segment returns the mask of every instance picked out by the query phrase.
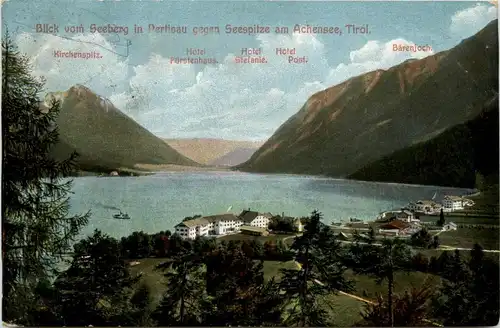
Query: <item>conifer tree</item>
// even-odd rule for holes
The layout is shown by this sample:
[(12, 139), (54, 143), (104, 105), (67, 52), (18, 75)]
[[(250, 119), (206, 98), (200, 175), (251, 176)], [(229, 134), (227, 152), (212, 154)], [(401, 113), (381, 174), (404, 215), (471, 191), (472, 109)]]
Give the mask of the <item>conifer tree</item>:
[(440, 227), (444, 226), (445, 222), (445, 219), (443, 209), (441, 209), (440, 212), (439, 220), (437, 221), (437, 225)]
[(369, 228), (368, 237), (371, 242), (374, 242), (375, 240), (375, 235), (376, 237), (375, 231), (373, 227), (374, 226), (370, 226)]
[(475, 243), (471, 252), (471, 257), (468, 263), (469, 270), (472, 272), (473, 278), (471, 287), (473, 300), (477, 303), (477, 311), (475, 315), (481, 322), (480, 325), (491, 326), (498, 324), (500, 308), (500, 288), (499, 284), (500, 268), (498, 262), (489, 257), (485, 257), (482, 247), (478, 243)]
[[(401, 327), (425, 327), (430, 326), (430, 321), (426, 319), (429, 309), (429, 303), (433, 295), (433, 287), (429, 279), (421, 286), (412, 288), (399, 295), (395, 295), (393, 302), (394, 312), (394, 326)], [(361, 314), (364, 320), (355, 326), (383, 327), (390, 326), (390, 315), (388, 309), (388, 302), (380, 294), (376, 304), (367, 303), (364, 310)]]
[(189, 248), (183, 247), (172, 259), (158, 266), (158, 269), (165, 271), (165, 276), (167, 280), (167, 289), (159, 305), (153, 314), (153, 317), (157, 322), (159, 326), (180, 326), (199, 325), (202, 319), (202, 312), (201, 307), (206, 298), (204, 277), (205, 275), (201, 257)]
[(349, 264), (357, 273), (370, 275), (376, 277), (377, 283), (381, 283), (387, 279), (387, 308), (390, 326), (394, 326), (393, 300), (395, 277), (395, 273), (399, 271), (407, 271), (411, 266), (411, 251), (406, 242), (398, 238), (392, 239), (387, 238), (382, 241), (382, 245), (370, 245), (355, 243), (351, 246), (350, 256), (347, 260)]
[(352, 287), (351, 283), (345, 279), (344, 274), (345, 268), (341, 261), (342, 252), (340, 244), (335, 238), (332, 230), (321, 222), (321, 213), (314, 211), (306, 224), (302, 235), (296, 238), (290, 249), (296, 253), (295, 261), (300, 266), (299, 270), (287, 269), (282, 269), (283, 277), (281, 283), (281, 288), (285, 292), (284, 296), (287, 302), (288, 310), (284, 315), (284, 324), (288, 326), (326, 326), (330, 324), (326, 309), (331, 304), (325, 304), (325, 296), (340, 290), (349, 291)]
[(81, 241), (74, 246), (74, 255), (71, 267), (58, 277), (54, 284), (57, 294), (57, 303), (64, 325), (80, 325), (85, 326), (90, 324), (95, 325), (124, 325), (130, 323), (129, 315), (132, 311), (129, 301), (133, 288), (138, 281), (140, 277), (132, 277), (124, 260), (121, 255), (119, 241), (97, 230), (93, 235)]
[(152, 313), (152, 298), (151, 291), (148, 285), (142, 283), (137, 289), (133, 295), (130, 301), (133, 308), (131, 314), (133, 324), (140, 327), (148, 327), (153, 326)]
[(424, 226), (423, 228), (411, 235), (411, 237), (410, 241), (413, 246), (418, 247), (427, 248), (432, 245), (432, 237), (428, 231)]
[(238, 325), (251, 326), (267, 324), (275, 325), (279, 324), (281, 316), (281, 300), (278, 287), (273, 280), (264, 283), (263, 262), (254, 260), (248, 256), (240, 249), (221, 248), (210, 255), (206, 261), (207, 265), (207, 279), (206, 284), (208, 293), (211, 297), (211, 304), (206, 304), (210, 307), (206, 310), (206, 325), (224, 326), (229, 325), (233, 326)]
[(73, 240), (87, 221), (88, 215), (69, 216), (69, 196), (72, 181), (61, 179), (74, 169), (76, 154), (64, 161), (54, 160), (49, 154), (53, 147), (58, 141), (58, 130), (54, 123), (59, 110), (59, 103), (52, 103), (47, 110), (41, 111), (40, 100), (43, 91), (44, 81), (33, 77), (29, 63), (29, 58), (19, 53), (7, 32), (2, 42), (2, 148), (3, 156), (2, 179), (2, 235), (3, 285), (3, 320), (14, 321), (25, 324), (31, 324), (27, 316), (33, 303), (33, 292), (39, 281), (56, 273), (58, 266), (71, 248)]
[(439, 289), (433, 304), (434, 315), (442, 321), (445, 326), (493, 326), (498, 324), (499, 316), (499, 266), (497, 262), (485, 257), (481, 247), (476, 244), (471, 252), (471, 259), (467, 262), (462, 259), (458, 250), (450, 260), (446, 269), (443, 273), (443, 281), (442, 285)]
[(432, 248), (438, 249), (436, 248), (438, 248), (440, 244), (440, 240), (438, 235), (434, 235), (432, 243)]

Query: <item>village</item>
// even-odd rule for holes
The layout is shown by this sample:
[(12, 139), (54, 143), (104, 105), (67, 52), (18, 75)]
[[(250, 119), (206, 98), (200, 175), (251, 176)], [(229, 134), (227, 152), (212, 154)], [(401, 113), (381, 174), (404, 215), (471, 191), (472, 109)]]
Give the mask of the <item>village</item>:
[[(391, 236), (408, 237), (425, 227), (437, 231), (456, 230), (458, 225), (450, 221), (440, 226), (430, 222), (423, 222), (419, 219), (420, 215), (438, 215), (442, 212), (448, 213), (462, 210), (475, 204), (472, 200), (459, 196), (445, 196), (441, 204), (432, 200), (421, 200), (410, 203), (404, 208), (382, 212), (372, 221), (363, 221), (351, 217), (348, 222), (341, 221), (332, 223), (332, 229), (337, 233), (340, 240), (348, 240), (354, 232), (368, 231), (372, 228), (378, 237)], [(238, 214), (228, 213), (206, 216), (197, 216), (183, 221), (175, 226), (175, 232), (183, 239), (195, 239), (202, 236), (207, 237), (220, 237), (235, 234), (240, 234), (260, 236), (266, 236), (270, 234), (295, 233), (299, 234), (303, 231), (306, 218), (287, 216), (283, 213), (276, 215), (254, 211), (249, 208)]]

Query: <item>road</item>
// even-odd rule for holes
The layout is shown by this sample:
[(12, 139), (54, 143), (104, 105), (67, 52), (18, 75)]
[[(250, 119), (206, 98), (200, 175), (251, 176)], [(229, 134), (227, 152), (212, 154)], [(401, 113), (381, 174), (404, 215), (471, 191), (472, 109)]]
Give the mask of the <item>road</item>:
[[(451, 246), (445, 245), (440, 245), (438, 249), (436, 250), (447, 251), (453, 251), (457, 250), (462, 251), (470, 251), (473, 249), (469, 248), (459, 248)], [(500, 253), (500, 250), (483, 249), (483, 252), (488, 253)], [(355, 243), (352, 241), (338, 241), (345, 244), (350, 244)], [(285, 241), (291, 238), (295, 238), (296, 236), (291, 236), (281, 239)], [(374, 243), (372, 245), (381, 247), (383, 245), (379, 243)], [(367, 245), (370, 243), (360, 242), (358, 243), (361, 244)], [(297, 236), (301, 236), (302, 235), (297, 235)]]
[(289, 239), (297, 237), (302, 236), (302, 234), (298, 234), (300, 235), (297, 235), (286, 237), (282, 239), (283, 242)]
[[(374, 305), (377, 304), (371, 300), (366, 299), (358, 296), (341, 291), (338, 291), (339, 294), (344, 295), (357, 300)], [(438, 323), (430, 320), (425, 319), (422, 321), (427, 322), (435, 326), (441, 327), (443, 326)], [(324, 285), (322, 282), (316, 279), (314, 281), (318, 284), (322, 286)], [(294, 261), (299, 270), (301, 269), (301, 264), (295, 261)]]
[[(440, 245), (438, 249), (437, 247), (437, 250), (446, 251), (453, 251), (457, 250), (462, 251), (470, 251), (473, 249), (469, 248), (459, 248), (451, 246), (445, 245)], [(483, 252), (490, 253), (500, 253), (500, 250), (497, 250), (483, 249)], [(342, 243), (350, 244), (355, 243), (352, 241), (339, 241)], [(374, 243), (372, 245), (381, 247), (383, 245), (379, 243)], [(367, 245), (370, 243), (360, 242), (358, 243), (361, 244)]]
[[(342, 291), (338, 291), (339, 294), (344, 295), (363, 302), (375, 305), (376, 303), (370, 300), (351, 294)], [(453, 251), (457, 250), (462, 251), (471, 251), (471, 248), (459, 248), (445, 245), (441, 245), (437, 250), (446, 251)], [(486, 249), (482, 252), (491, 253), (500, 253), (500, 250), (492, 250)], [(435, 326), (442, 327), (440, 324), (429, 320), (423, 320)], [(345, 244), (350, 244), (355, 243), (351, 241), (339, 241)], [(301, 264), (295, 261), (294, 262), (300, 271), (301, 268)], [(297, 236), (290, 236), (283, 239), (284, 241), (291, 238), (295, 238)], [(320, 281), (315, 278), (315, 282), (320, 285), (324, 284)], [(377, 246), (382, 246), (382, 244), (378, 243), (371, 244)], [(368, 243), (362, 242), (358, 243), (368, 245)]]
[[(451, 246), (443, 245), (442, 244), (438, 250), (449, 251), (459, 250), (460, 251), (470, 251), (473, 249), (469, 248), (459, 248)], [(497, 250), (483, 249), (483, 252), (490, 253), (500, 253), (500, 250)]]

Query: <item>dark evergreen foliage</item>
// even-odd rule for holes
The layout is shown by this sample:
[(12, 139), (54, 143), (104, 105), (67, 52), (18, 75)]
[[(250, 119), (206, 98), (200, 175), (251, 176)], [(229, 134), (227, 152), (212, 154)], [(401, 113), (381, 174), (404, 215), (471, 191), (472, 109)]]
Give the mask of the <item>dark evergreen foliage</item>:
[[(127, 257), (130, 258), (137, 259), (151, 256), (153, 253), (153, 243), (152, 236), (141, 231), (139, 232), (133, 232), (130, 236), (121, 238), (121, 242), (122, 250)], [(161, 250), (161, 246), (159, 246), (159, 250)], [(155, 245), (158, 246), (158, 244)]]
[(416, 247), (425, 248), (429, 248), (433, 247), (433, 238), (425, 227), (420, 230), (412, 235), (410, 241), (411, 245)]
[(349, 266), (357, 273), (370, 275), (376, 278), (377, 283), (381, 283), (387, 279), (387, 308), (390, 326), (394, 326), (393, 314), (393, 298), (395, 273), (398, 271), (409, 271), (411, 267), (411, 250), (405, 241), (398, 238), (386, 239), (382, 240), (382, 244), (378, 245), (370, 243), (362, 243), (358, 241), (353, 243), (350, 252), (350, 256), (346, 259)]
[(494, 326), (498, 324), (499, 320), (499, 282), (498, 278), (500, 273), (498, 262), (494, 262), (489, 258), (485, 258), (482, 248), (476, 244), (471, 252), (471, 257), (468, 262), (464, 261), (458, 251), (452, 257), (447, 259), (443, 274), (446, 279), (443, 281), (443, 285), (438, 292), (436, 296), (432, 307), (435, 317), (441, 319), (445, 326)]
[(146, 327), (153, 326), (154, 322), (152, 319), (153, 308), (152, 301), (151, 289), (148, 285), (143, 283), (137, 289), (132, 296), (130, 302), (132, 306), (132, 310), (130, 314), (132, 321), (131, 319), (133, 325), (141, 327)]
[(201, 305), (203, 300), (206, 299), (205, 285), (203, 280), (204, 276), (201, 265), (202, 261), (201, 257), (192, 251), (189, 247), (185, 247), (170, 261), (165, 263), (157, 269), (165, 270), (165, 276), (168, 282), (167, 290), (158, 307), (154, 313), (153, 317), (157, 322), (159, 326), (180, 326), (199, 325), (202, 321), (202, 312)]
[(3, 319), (25, 324), (34, 324), (28, 316), (31, 311), (38, 311), (31, 307), (36, 304), (34, 290), (40, 281), (57, 273), (57, 267), (64, 259), (80, 229), (87, 221), (88, 215), (68, 216), (69, 204), (68, 199), (72, 181), (62, 178), (71, 172), (76, 154), (63, 161), (52, 160), (48, 155), (53, 146), (58, 142), (58, 130), (54, 123), (59, 111), (59, 103), (52, 103), (48, 112), (40, 112), (40, 94), (43, 90), (44, 81), (32, 76), (28, 58), (18, 52), (7, 33), (2, 41), (2, 211)]
[(274, 232), (278, 233), (293, 233), (298, 232), (298, 230), (292, 218), (290, 218), (274, 217), (271, 221), (268, 228)]
[(393, 326), (400, 327), (426, 327), (431, 326), (432, 322), (427, 318), (429, 306), (433, 293), (432, 287), (429, 283), (425, 283), (424, 285), (418, 288), (413, 287), (400, 295), (395, 295), (393, 302), (393, 311), (394, 313), (393, 324), (391, 320), (388, 302), (380, 294), (375, 304), (366, 303), (365, 310), (362, 314), (364, 320), (356, 326), (381, 327)]
[(399, 150), (365, 166), (356, 172), (350, 175), (350, 178), (368, 181), (379, 181), (472, 188), (476, 187), (476, 181), (481, 180), (485, 177), (496, 176), (496, 183), (498, 184), (499, 162), (498, 164), (499, 138), (498, 93), (492, 89), (491, 100), (483, 106), (483, 111), (472, 120), (449, 128), (432, 139)]
[(284, 314), (284, 324), (288, 326), (328, 326), (332, 323), (325, 310), (328, 304), (322, 304), (326, 295), (340, 290), (347, 291), (351, 290), (351, 282), (346, 279), (344, 275), (346, 268), (341, 261), (341, 244), (336, 240), (332, 230), (321, 222), (321, 213), (314, 211), (305, 226), (303, 234), (296, 238), (290, 249), (296, 253), (295, 260), (300, 266), (300, 270), (286, 269), (282, 270), (283, 277), (280, 285), (283, 291), (288, 307)]
[(264, 278), (262, 261), (256, 261), (246, 255), (241, 249), (219, 248), (212, 253), (206, 261), (206, 283), (207, 291), (211, 298), (211, 310), (208, 309), (205, 324), (217, 326), (234, 325), (247, 325), (252, 326), (265, 324), (270, 325), (279, 325), (281, 317), (280, 307), (282, 302), (277, 285), (272, 280), (265, 283)]
[[(2, 145), (3, 149), (2, 198), (3, 320), (34, 326), (186, 326), (190, 325), (237, 326), (323, 326), (335, 324), (326, 309), (332, 306), (325, 297), (339, 291), (350, 292), (353, 284), (344, 277), (348, 266), (358, 273), (372, 275), (379, 283), (387, 279), (387, 301), (380, 297), (376, 305), (368, 306), (363, 316), (366, 325), (417, 326), (427, 324), (428, 311), (446, 325), (496, 325), (499, 317), (499, 264), (486, 257), (480, 245), (475, 245), (469, 261), (465, 261), (457, 250), (453, 255), (446, 252), (429, 260), (421, 254), (412, 257), (407, 244), (399, 239), (386, 239), (377, 245), (374, 230), (370, 229), (367, 235), (354, 234), (355, 243), (350, 247), (342, 247), (330, 228), (321, 222), (321, 213), (314, 211), (310, 218), (302, 218), (305, 230), (288, 249), (282, 241), (217, 242), (213, 239), (199, 238), (193, 241), (186, 241), (168, 231), (152, 235), (142, 232), (135, 232), (119, 241), (98, 231), (74, 245), (73, 241), (90, 215), (68, 216), (71, 181), (64, 178), (74, 171), (76, 154), (63, 161), (56, 161), (49, 155), (58, 141), (58, 129), (55, 124), (60, 105), (55, 101), (48, 111), (41, 112), (39, 98), (43, 88), (43, 81), (32, 78), (27, 58), (18, 53), (7, 35), (2, 44)], [(486, 142), (492, 140), (491, 131), (498, 133), (498, 106), (494, 104), (477, 119), (452, 129), (425, 144), (439, 150), (443, 141), (470, 149), (453, 161), (458, 149), (448, 148), (439, 163), (418, 145), (393, 155), (405, 159), (410, 170), (415, 163), (432, 164), (436, 172), (425, 181), (441, 181), (442, 176), (439, 167), (450, 168), (451, 183), (469, 184), (472, 179), (471, 170), (480, 175), (496, 174), (498, 184), (498, 163), (490, 160), (493, 148)], [(144, 258), (152, 256), (167, 257), (159, 269), (164, 271), (168, 287), (159, 305), (155, 308), (149, 284), (139, 284), (141, 276), (133, 277), (125, 259)], [(395, 273), (409, 269), (433, 272), (443, 277), (443, 283), (429, 306), (430, 288), (415, 289), (402, 295), (394, 295)], [(267, 259), (287, 260), (292, 258), (301, 268), (282, 270), (282, 280), (264, 279), (262, 260)], [(423, 230), (411, 237), (412, 245), (422, 247), (438, 247), (440, 241)], [(69, 268), (62, 273), (57, 269), (73, 245), (74, 251)], [(277, 230), (291, 229), (293, 222), (285, 220), (275, 226)], [(387, 168), (392, 160), (386, 158), (377, 165)], [(400, 170), (409, 180), (422, 178)], [(444, 225), (444, 216), (441, 212), (439, 225)]]
[(70, 268), (57, 278), (54, 284), (56, 291), (56, 305), (60, 314), (63, 324), (71, 326), (77, 325), (81, 326), (90, 325), (123, 325), (129, 322), (128, 318), (132, 311), (127, 301), (131, 295), (132, 289), (140, 277), (131, 277), (126, 264), (120, 254), (118, 241), (96, 230), (93, 235), (81, 241), (74, 246), (74, 255)]
[(438, 219), (437, 224), (440, 227), (444, 226), (445, 222), (444, 213), (442, 208), (440, 211), (439, 221)]

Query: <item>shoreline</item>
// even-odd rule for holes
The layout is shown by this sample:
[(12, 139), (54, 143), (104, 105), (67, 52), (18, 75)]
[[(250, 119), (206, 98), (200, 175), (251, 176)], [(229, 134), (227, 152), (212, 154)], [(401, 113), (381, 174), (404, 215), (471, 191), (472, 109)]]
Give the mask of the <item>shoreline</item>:
[[(451, 186), (430, 185), (420, 184), (413, 184), (394, 182), (375, 181), (352, 179), (345, 177), (336, 177), (318, 174), (304, 174), (296, 173), (274, 172), (264, 172), (246, 171), (238, 169), (237, 168), (240, 164), (232, 166), (189, 166), (174, 164), (136, 164), (131, 168), (119, 168), (115, 171), (132, 173), (137, 176), (146, 175), (152, 175), (156, 173), (167, 172), (233, 172), (247, 174), (265, 175), (288, 176), (329, 180), (348, 181), (358, 183), (364, 183), (388, 185), (397, 185), (413, 187), (430, 187), (443, 189), (444, 188), (468, 190), (472, 193), (467, 193), (461, 196), (463, 197), (477, 197), (481, 195), (481, 192), (475, 188), (471, 188)], [(78, 172), (85, 173), (85, 176), (102, 174), (105, 172), (98, 172), (98, 173), (82, 170)]]
[(185, 166), (174, 164), (137, 164), (133, 167), (138, 170), (145, 170), (151, 172), (152, 174), (162, 172), (213, 172), (217, 171), (222, 172), (230, 172), (234, 171), (230, 167), (204, 166)]

